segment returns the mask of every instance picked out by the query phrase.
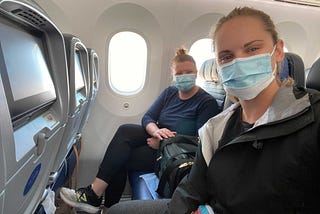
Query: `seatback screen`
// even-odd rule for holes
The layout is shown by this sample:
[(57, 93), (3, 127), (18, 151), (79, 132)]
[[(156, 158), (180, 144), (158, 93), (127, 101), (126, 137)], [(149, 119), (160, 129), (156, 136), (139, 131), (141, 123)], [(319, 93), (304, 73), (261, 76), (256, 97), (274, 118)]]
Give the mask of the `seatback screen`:
[(75, 53), (74, 58), (75, 56), (75, 87), (76, 91), (78, 91), (82, 89), (85, 85), (84, 83), (83, 74), (80, 58), (80, 54), (78, 50), (76, 50)]
[(6, 92), (7, 99), (11, 115), (13, 119), (36, 109), (56, 99), (55, 89), (48, 67), (45, 51), (43, 44), (43, 38), (39, 32), (32, 32), (18, 26), (15, 26), (5, 21), (0, 19), (0, 63), (1, 73)]

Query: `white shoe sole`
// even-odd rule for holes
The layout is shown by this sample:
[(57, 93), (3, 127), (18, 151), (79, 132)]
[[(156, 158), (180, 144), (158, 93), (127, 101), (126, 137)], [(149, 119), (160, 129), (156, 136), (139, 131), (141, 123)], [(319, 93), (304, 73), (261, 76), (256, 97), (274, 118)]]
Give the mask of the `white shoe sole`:
[(60, 191), (60, 196), (63, 201), (70, 206), (75, 208), (79, 210), (94, 214), (98, 212), (100, 209), (91, 205), (84, 203), (79, 202), (71, 200), (67, 197), (64, 194), (65, 191), (69, 191), (71, 190), (63, 189), (63, 187)]

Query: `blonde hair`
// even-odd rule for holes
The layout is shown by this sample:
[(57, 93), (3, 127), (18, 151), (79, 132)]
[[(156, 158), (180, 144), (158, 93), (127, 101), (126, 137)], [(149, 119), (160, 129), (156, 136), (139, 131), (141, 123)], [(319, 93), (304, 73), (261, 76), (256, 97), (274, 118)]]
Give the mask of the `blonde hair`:
[(196, 63), (192, 56), (188, 54), (187, 53), (187, 49), (183, 47), (181, 47), (176, 50), (174, 58), (171, 61), (171, 67), (177, 63), (182, 62), (189, 61), (195, 64), (196, 66)]
[(261, 20), (265, 28), (265, 30), (271, 34), (274, 43), (275, 45), (278, 40), (278, 34), (276, 30), (275, 26), (270, 16), (265, 13), (262, 11), (253, 8), (247, 7), (236, 7), (227, 15), (221, 18), (220, 19), (217, 24), (216, 23), (215, 29), (212, 33), (213, 40), (215, 40), (216, 36), (217, 33), (223, 24), (228, 21), (234, 18), (242, 16), (247, 16), (256, 17)]

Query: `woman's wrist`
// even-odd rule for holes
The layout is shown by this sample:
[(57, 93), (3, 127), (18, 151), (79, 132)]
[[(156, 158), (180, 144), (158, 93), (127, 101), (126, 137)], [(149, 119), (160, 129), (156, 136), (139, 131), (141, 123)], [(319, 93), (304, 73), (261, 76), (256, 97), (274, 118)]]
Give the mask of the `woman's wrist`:
[(159, 128), (157, 129), (154, 131), (153, 131), (151, 136), (153, 137), (157, 137), (157, 135), (160, 129)]

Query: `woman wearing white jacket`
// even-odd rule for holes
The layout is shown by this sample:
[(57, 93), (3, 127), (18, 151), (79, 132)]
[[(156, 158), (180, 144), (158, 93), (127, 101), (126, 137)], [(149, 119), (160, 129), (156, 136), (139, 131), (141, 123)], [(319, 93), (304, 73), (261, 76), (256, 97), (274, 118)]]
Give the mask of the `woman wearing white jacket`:
[[(213, 35), (218, 71), (222, 84), (229, 95), (233, 97), (236, 103), (218, 115), (210, 119), (199, 131), (201, 145), (194, 164), (189, 174), (178, 186), (167, 208), (166, 201), (158, 201), (158, 208), (152, 213), (161, 213), (160, 209), (167, 209), (166, 213), (199, 213), (199, 206), (205, 204), (213, 209), (213, 213), (229, 214), (320, 213), (320, 106), (320, 95), (319, 91), (295, 87), (291, 79), (280, 83), (279, 76), (279, 69), (284, 56), (283, 41), (279, 39), (273, 23), (269, 16), (263, 12), (252, 8), (236, 8), (218, 22)], [(145, 202), (145, 212), (140, 210), (140, 213), (146, 213), (150, 206)], [(125, 206), (128, 211), (131, 206)]]
[(283, 41), (278, 38), (274, 25), (269, 16), (261, 11), (246, 7), (235, 9), (219, 21), (213, 34), (219, 74), (222, 83), (226, 91), (238, 101), (222, 113), (211, 119), (199, 130), (202, 147), (198, 154), (197, 160), (188, 177), (177, 189), (169, 206), (170, 213), (189, 213), (196, 209), (201, 204), (209, 204), (213, 209), (215, 213), (255, 213), (320, 213), (320, 208), (318, 204), (320, 200), (320, 140), (319, 136), (320, 130), (320, 92), (293, 87), (290, 80), (282, 82), (279, 79), (279, 66), (284, 56)]

